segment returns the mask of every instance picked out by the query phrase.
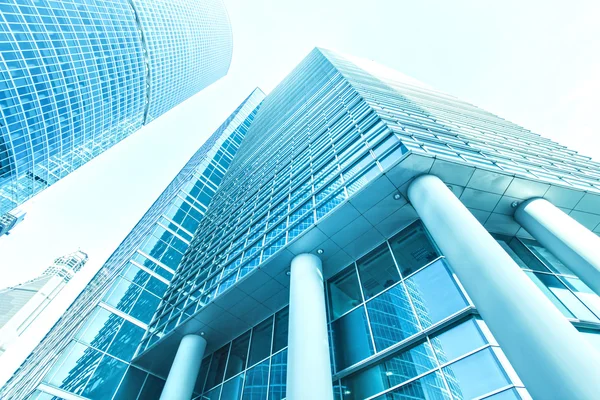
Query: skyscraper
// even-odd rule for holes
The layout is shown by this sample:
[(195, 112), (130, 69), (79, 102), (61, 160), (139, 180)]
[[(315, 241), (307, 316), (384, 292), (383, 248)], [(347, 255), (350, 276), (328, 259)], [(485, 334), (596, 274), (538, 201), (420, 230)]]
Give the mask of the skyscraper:
[(13, 210), (2, 215), (0, 215), (0, 237), (4, 235), (10, 234), (10, 232), (18, 223), (22, 222), (26, 214), (26, 213), (20, 210)]
[(600, 391), (598, 339), (600, 331), (599, 282), (600, 239), (592, 231), (600, 232), (600, 164), (472, 105), (429, 88), (401, 74), (371, 62), (316, 48), (264, 101), (177, 270), (132, 363), (167, 380), (161, 398), (242, 399), (290, 399), (523, 398), (595, 398)]
[(255, 89), (192, 157), (127, 236), (55, 326), (0, 392), (0, 398), (22, 399), (27, 398), (46, 398), (51, 394), (60, 398), (77, 395), (94, 399), (128, 399), (131, 390), (143, 390), (145, 400), (160, 393), (164, 380), (128, 365), (164, 292), (193, 236), (258, 110), (265, 95), (260, 89)]
[(87, 254), (79, 251), (58, 258), (39, 276), (22, 284), (0, 290), (0, 355), (5, 352), (7, 348), (33, 324), (51, 302), (60, 292), (72, 277), (84, 266), (88, 259)]
[(0, 214), (12, 209), (65, 176), (156, 118), (226, 74), (230, 65), (232, 50), (232, 37), (227, 13), (221, 0), (167, 2), (160, 0), (24, 0), (7, 0), (0, 4), (0, 152)]

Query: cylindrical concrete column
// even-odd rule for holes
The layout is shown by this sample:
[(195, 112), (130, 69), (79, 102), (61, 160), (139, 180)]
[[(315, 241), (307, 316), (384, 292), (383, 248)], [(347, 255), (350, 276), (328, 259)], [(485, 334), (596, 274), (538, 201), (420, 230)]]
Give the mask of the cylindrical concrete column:
[(414, 180), (408, 189), (408, 197), (430, 233), (462, 283), (480, 313), (534, 399), (597, 399), (600, 392), (600, 355), (543, 294), (460, 201), (454, 195), (439, 178), (431, 175), (423, 175)]
[(205, 339), (198, 335), (189, 334), (183, 337), (170, 370), (164, 387), (159, 400), (191, 400), (194, 388), (204, 354), (207, 343)]
[(545, 247), (595, 292), (600, 295), (600, 238), (578, 222), (546, 200), (541, 198), (532, 198), (519, 205), (515, 212), (514, 218), (520, 224), (538, 241)]
[(316, 399), (323, 400), (333, 400), (332, 380), (327, 329), (326, 309), (321, 259), (314, 255), (305, 253), (296, 256), (291, 263), (288, 346), (287, 385), (287, 399), (294, 400)]

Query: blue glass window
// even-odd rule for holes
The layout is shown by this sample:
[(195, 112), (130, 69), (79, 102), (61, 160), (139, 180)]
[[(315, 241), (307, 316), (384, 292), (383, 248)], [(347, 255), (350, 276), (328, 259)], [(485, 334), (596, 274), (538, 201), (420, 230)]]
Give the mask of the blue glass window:
[(380, 351), (418, 332), (420, 328), (410, 303), (403, 284), (398, 284), (380, 295), (366, 303), (376, 348)]
[(287, 366), (287, 349), (273, 356), (271, 360), (271, 366), (269, 390), (269, 400), (280, 400), (286, 398), (286, 388)]
[(491, 349), (487, 348), (458, 361), (447, 367), (443, 368), (443, 372), (453, 396), (460, 399), (470, 399), (481, 396), (485, 394), (505, 386), (510, 383), (501, 367)]
[(432, 338), (431, 342), (439, 360), (443, 364), (453, 360), (469, 352), (488, 344), (473, 318), (459, 325)]
[(383, 391), (429, 371), (437, 367), (436, 359), (432, 350), (428, 343), (426, 342), (395, 355), (372, 367), (366, 369), (350, 376), (342, 380), (342, 384), (344, 388), (343, 395), (344, 399), (360, 400), (377, 394)]
[(397, 235), (390, 239), (390, 245), (403, 277), (406, 277), (420, 268), (438, 258), (440, 255), (430, 240), (428, 235), (420, 221), (417, 221), (407, 228), (403, 230)]
[(362, 301), (362, 297), (356, 272), (354, 265), (352, 265), (328, 281), (328, 291), (330, 314), (331, 318), (334, 319), (360, 304)]
[(410, 296), (417, 313), (421, 325), (426, 328), (461, 310), (468, 306), (467, 302), (447, 269), (443, 260), (438, 261), (425, 268), (405, 281), (407, 290)]
[(221, 396), (221, 399), (239, 400), (242, 394), (242, 390), (244, 383), (244, 379), (245, 377), (243, 373), (242, 373), (225, 382), (223, 385)]
[(75, 337), (79, 340), (101, 350), (106, 350), (110, 344), (113, 338), (119, 329), (123, 321), (121, 317), (111, 313), (102, 307), (96, 307), (82, 328), (78, 332)]
[(165, 381), (161, 379), (149, 374), (145, 382), (139, 397), (137, 399), (152, 400), (158, 400), (163, 389)]
[(248, 365), (250, 366), (262, 360), (270, 355), (273, 323), (272, 317), (269, 318), (253, 328), (251, 341), (249, 361)]
[(216, 351), (213, 355), (212, 360), (208, 374), (205, 388), (210, 389), (219, 384), (223, 381), (230, 344), (228, 344)]
[(275, 353), (280, 350), (287, 346), (288, 338), (289, 312), (289, 310), (287, 307), (275, 314), (275, 322), (272, 353)]
[(386, 242), (384, 243), (362, 258), (357, 262), (357, 266), (365, 298), (368, 299), (390, 287), (400, 280), (400, 276)]
[(115, 358), (105, 355), (88, 382), (82, 395), (93, 400), (103, 400), (111, 397), (119, 384), (124, 374), (127, 367), (127, 364), (117, 360)]
[(265, 400), (267, 397), (268, 388), (269, 362), (269, 358), (261, 363), (248, 370), (247, 369), (242, 400)]
[(417, 380), (407, 384), (384, 395), (376, 398), (378, 400), (401, 400), (416, 399), (439, 400), (450, 400), (451, 397), (444, 383), (444, 380), (439, 372), (436, 371)]
[(364, 308), (360, 307), (347, 314), (331, 323), (334, 358), (335, 362), (336, 370), (340, 371), (370, 356), (374, 353)]
[(225, 376), (225, 379), (228, 379), (233, 376), (243, 371), (246, 367), (250, 337), (250, 330), (244, 334), (233, 341), (231, 348)]
[(129, 361), (133, 355), (142, 338), (145, 330), (128, 321), (124, 321), (118, 333), (115, 337), (107, 352), (123, 360)]
[(141, 388), (146, 378), (147, 373), (132, 366), (129, 366), (117, 393), (114, 398), (114, 400), (124, 400), (137, 399)]

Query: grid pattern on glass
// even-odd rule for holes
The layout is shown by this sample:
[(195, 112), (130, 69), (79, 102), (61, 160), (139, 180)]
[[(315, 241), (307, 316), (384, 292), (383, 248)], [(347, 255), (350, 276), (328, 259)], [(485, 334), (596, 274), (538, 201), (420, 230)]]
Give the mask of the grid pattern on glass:
[[(600, 191), (598, 164), (563, 147), (462, 101), (418, 85), (404, 83), (397, 75), (376, 71), (364, 63), (325, 50), (315, 49), (268, 97), (229, 171), (208, 212), (209, 218), (199, 226), (199, 233), (185, 256), (151, 327), (157, 333), (166, 333), (178, 325), (156, 320), (177, 310), (182, 313), (182, 303), (196, 312), (294, 240), (346, 200), (377, 175), (388, 169), (409, 151), (567, 187), (592, 191)], [(187, 302), (190, 292), (195, 293), (196, 307)]]
[[(4, 389), (8, 393), (27, 394), (53, 365), (53, 360), (69, 342), (78, 326), (89, 323), (94, 317), (92, 310), (99, 304), (116, 313), (123, 313), (140, 326), (143, 334), (165, 291), (170, 279), (191, 239), (225, 173), (256, 114), (265, 94), (257, 88), (230, 116), (189, 161), (112, 255), (89, 285)], [(129, 363), (142, 338), (137, 334), (128, 338), (126, 352), (120, 354), (121, 360)], [(108, 392), (114, 392), (116, 388), (98, 381), (97, 386), (106, 386), (102, 393), (105, 398), (109, 398)], [(102, 336), (106, 336), (112, 329), (105, 329)], [(89, 342), (77, 342), (88, 347)]]
[(255, 326), (250, 330), (203, 359), (201, 367), (196, 381), (195, 394), (204, 393), (196, 399), (232, 400), (237, 399), (267, 399), (267, 393), (270, 400), (279, 400), (285, 398), (286, 388), (287, 358), (287, 337), (288, 311), (287, 306)]
[(146, 124), (198, 92), (227, 73), (231, 61), (233, 44), (230, 24), (224, 4), (221, 0), (205, 0), (201, 1), (187, 0), (174, 2), (159, 0), (132, 0), (131, 3), (136, 13), (143, 37), (148, 65), (148, 102), (145, 118)]
[[(455, 315), (470, 306), (442, 258), (437, 253), (421, 224), (417, 221), (330, 279), (326, 284), (329, 309), (331, 343), (333, 349), (334, 371), (340, 372), (381, 351), (417, 335), (424, 330)], [(402, 265), (407, 265), (407, 261), (419, 259), (422, 265), (413, 264), (407, 276), (401, 275)], [(419, 255), (429, 252), (436, 255), (432, 261)], [(397, 256), (400, 252), (404, 254), (399, 263)]]
[(521, 381), (510, 379), (513, 372), (511, 367), (500, 362), (504, 359), (502, 351), (492, 337), (486, 337), (487, 329), (483, 321), (475, 318), (470, 318), (457, 323), (441, 333), (425, 337), (416, 344), (388, 356), (374, 364), (341, 379), (342, 399), (349, 399), (385, 398), (396, 399), (411, 394), (410, 398), (461, 399), (483, 398), (500, 390), (511, 390), (516, 386), (522, 387)]
[(229, 20), (221, 0), (168, 2), (160, 1), (101, 0), (2, 0), (0, 7), (0, 214), (10, 210), (65, 176), (165, 112), (226, 74), (231, 60), (232, 44)]
[(499, 235), (494, 235), (498, 242), (523, 270), (526, 274), (565, 316), (573, 321), (584, 321), (592, 327), (596, 326), (600, 332), (600, 297), (596, 294), (546, 249), (536, 241)]

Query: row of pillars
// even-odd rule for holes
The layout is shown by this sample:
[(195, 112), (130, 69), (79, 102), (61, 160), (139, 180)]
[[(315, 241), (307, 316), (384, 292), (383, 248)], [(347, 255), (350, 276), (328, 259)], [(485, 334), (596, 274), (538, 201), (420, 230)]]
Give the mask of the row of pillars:
[[(439, 178), (431, 175), (423, 175), (414, 180), (408, 190), (408, 197), (419, 216), (455, 272), (483, 318), (521, 379), (534, 399), (597, 399), (600, 394), (600, 355), (545, 296), (470, 212)], [(317, 399), (332, 400), (333, 396), (322, 266), (320, 258), (311, 254), (302, 254), (295, 257), (291, 262), (287, 380), (287, 399), (292, 400)], [(515, 214), (516, 221), (566, 265), (597, 293), (600, 294), (600, 238), (544, 199), (532, 199), (521, 204)], [(161, 400), (190, 400), (207, 341), (196, 335), (186, 335), (181, 342), (161, 396)]]

